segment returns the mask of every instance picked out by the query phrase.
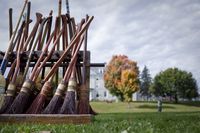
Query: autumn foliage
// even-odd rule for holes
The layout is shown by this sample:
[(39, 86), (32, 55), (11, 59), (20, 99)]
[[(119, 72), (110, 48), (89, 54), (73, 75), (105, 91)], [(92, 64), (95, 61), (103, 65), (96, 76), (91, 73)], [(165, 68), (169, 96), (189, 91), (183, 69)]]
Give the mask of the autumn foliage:
[(132, 99), (132, 94), (137, 91), (139, 90), (139, 80), (138, 75), (139, 77), (139, 71), (137, 65), (137, 63), (128, 59), (128, 57), (124, 55), (115, 55), (117, 56), (113, 56), (113, 57), (106, 67), (105, 70), (104, 76), (105, 86), (110, 92), (112, 94), (118, 97), (120, 100), (130, 102)]

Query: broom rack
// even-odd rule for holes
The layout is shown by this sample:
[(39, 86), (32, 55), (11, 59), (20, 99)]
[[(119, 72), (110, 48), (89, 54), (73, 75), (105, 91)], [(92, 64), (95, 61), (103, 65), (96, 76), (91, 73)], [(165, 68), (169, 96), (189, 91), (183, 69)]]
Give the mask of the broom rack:
[[(92, 122), (93, 118), (93, 115), (89, 114), (75, 115), (68, 115), (56, 114), (52, 115), (42, 114), (1, 114), (0, 117), (0, 123), (37, 123), (50, 124), (48, 123), (55, 124), (65, 124), (69, 123), (74, 124), (83, 124)], [(86, 94), (81, 94), (87, 96), (86, 98), (89, 106), (89, 102), (90, 74), (90, 68), (93, 67), (104, 67), (106, 63), (91, 63), (90, 60), (90, 51), (86, 51), (86, 77), (86, 84), (85, 82), (86, 89), (84, 93), (88, 93)], [(63, 52), (64, 51), (55, 51), (52, 56), (48, 61), (45, 66), (46, 67), (52, 67), (55, 62), (59, 59)], [(34, 67), (35, 64), (39, 57), (40, 57), (41, 51), (34, 51), (29, 67)], [(8, 68), (9, 68), (16, 57), (16, 51), (9, 53), (8, 60)], [(83, 67), (83, 51), (79, 51), (78, 56), (77, 66), (79, 67)], [(22, 68), (23, 66), (25, 67), (29, 52), (23, 52), (25, 53), (20, 53), (22, 54), (21, 59), (23, 64), (21, 64)], [(60, 66), (61, 67), (67, 67), (69, 64), (71, 58), (69, 53), (65, 58), (63, 62)], [(1, 64), (5, 52), (0, 51), (0, 62)]]
[[(47, 62), (45, 65), (45, 67), (52, 67), (55, 62), (60, 58), (63, 52), (64, 51), (55, 51), (52, 56)], [(87, 60), (87, 66), (92, 67), (104, 67), (105, 65), (105, 63), (90, 63), (90, 51), (88, 51), (86, 52)], [(31, 63), (30, 63), (29, 67), (33, 67), (40, 56), (42, 52), (43, 51), (34, 51), (32, 55)], [(26, 65), (26, 62), (28, 58), (29, 52), (30, 51), (25, 51), (27, 52), (23, 52), (21, 56), (21, 60), (22, 64), (21, 65), (22, 67)], [(16, 58), (16, 53), (15, 51), (10, 53), (9, 54), (8, 61), (8, 65), (6, 66), (10, 67), (12, 63)], [(78, 64), (76, 64), (80, 67), (84, 66), (83, 65), (83, 51), (79, 51), (78, 56), (78, 62), (77, 60)], [(71, 58), (70, 54), (68, 54), (65, 58), (63, 62), (60, 66), (61, 67), (65, 67), (65, 66), (67, 67), (69, 63)], [(3, 57), (5, 54), (5, 52), (0, 51), (0, 64), (2, 61)]]
[[(0, 114), (0, 123), (22, 123), (26, 122), (54, 123), (74, 123), (78, 124), (83, 123), (88, 123), (92, 121), (92, 116), (90, 112), (91, 108), (89, 104), (90, 72), (90, 67), (104, 67), (106, 63), (91, 63), (91, 55), (90, 51), (87, 51), (87, 31), (84, 37), (85, 37), (83, 51), (78, 51), (76, 64), (77, 70), (77, 77), (79, 86), (77, 86), (77, 98), (80, 102), (82, 100), (87, 103), (84, 107), (85, 113), (79, 113), (76, 115), (71, 115), (57, 114), (53, 115), (41, 114)], [(84, 21), (82, 21), (76, 25), (74, 18), (70, 16), (68, 1), (66, 0), (67, 13), (66, 20), (62, 19), (61, 8), (62, 2), (63, 1), (59, 0), (59, 4), (58, 15), (62, 21), (62, 24), (59, 20), (55, 26), (56, 30), (60, 31), (61, 24), (66, 26), (64, 29), (67, 29), (67, 26), (70, 28), (64, 32), (63, 30), (63, 35), (62, 39), (69, 38), (68, 41), (77, 41), (77, 37), (78, 39), (88, 27), (93, 18), (87, 15), (83, 20), (89, 20), (83, 25), (82, 25)], [(14, 61), (16, 60), (17, 56), (17, 51), (10, 50), (12, 45), (9, 45), (8, 51), (13, 51), (9, 53), (9, 52), (0, 51), (0, 64), (4, 64), (6, 56), (6, 64), (5, 66), (9, 69)], [(60, 41), (58, 41), (57, 49), (49, 59), (46, 63), (43, 68), (51, 68), (61, 57), (64, 51), (58, 51), (60, 46)], [(63, 61), (59, 66), (60, 69), (64, 69), (62, 73), (56, 72), (55, 78), (56, 86), (58, 85), (58, 79), (60, 75), (62, 77), (64, 72), (69, 65), (72, 58), (70, 53), (66, 55)], [(41, 56), (42, 52), (37, 49), (39, 51), (30, 52), (32, 53), (30, 63), (28, 67), (33, 68)], [(20, 54), (20, 66), (22, 69), (26, 66), (30, 51), (26, 51)], [(29, 24), (30, 14), (30, 9), (31, 3), (26, 0), (24, 6), (25, 7), (28, 2), (27, 11), (27, 24), (24, 28), (22, 24), (22, 29), (27, 27), (27, 31), (22, 33), (28, 35)], [(49, 31), (47, 28), (47, 32), (51, 33), (51, 28), (54, 27), (50, 24), (53, 22), (49, 20), (48, 25)], [(12, 22), (12, 11), (9, 11), (9, 21)], [(10, 38), (12, 35), (12, 24), (11, 22), (9, 26), (10, 32)], [(71, 39), (77, 30), (77, 35), (74, 40)], [(19, 19), (19, 23), (22, 17), (23, 11), (24, 13), (24, 7)], [(42, 79), (45, 71), (41, 71)], [(45, 26), (44, 28), (44, 33), (41, 37), (45, 36)], [(13, 44), (13, 39), (16, 37), (13, 37), (12, 41), (8, 44)], [(52, 10), (49, 15), (49, 17), (52, 17)], [(18, 30), (18, 26), (16, 26), (16, 35)], [(63, 42), (64, 47), (68, 42)], [(40, 24), (39, 29), (44, 25)], [(60, 34), (56, 32), (56, 37)], [(38, 30), (37, 35), (41, 32)], [(36, 29), (38, 23), (36, 21)], [(4, 70), (3, 75), (6, 69), (2, 69)], [(38, 15), (37, 13), (37, 18), (39, 18)], [(7, 63), (8, 59), (8, 65)], [(79, 28), (82, 27), (84, 28)]]

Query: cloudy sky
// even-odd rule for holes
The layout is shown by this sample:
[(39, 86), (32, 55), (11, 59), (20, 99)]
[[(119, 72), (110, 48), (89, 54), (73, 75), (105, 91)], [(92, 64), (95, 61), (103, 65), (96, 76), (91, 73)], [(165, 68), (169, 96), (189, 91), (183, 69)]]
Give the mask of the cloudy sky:
[[(69, 0), (71, 15), (75, 17), (77, 22), (87, 14), (95, 16), (95, 18), (90, 27), (89, 33), (88, 46), (92, 54), (92, 62), (107, 62), (111, 59), (112, 55), (121, 54), (125, 54), (131, 59), (137, 61), (141, 71), (146, 64), (149, 69), (152, 77), (160, 71), (170, 67), (177, 67), (184, 70), (192, 72), (194, 76), (200, 84), (200, 7), (200, 0), (130, 0), (83, 0), (85, 1), (77, 0)], [(15, 10), (13, 16), (15, 21), (18, 17), (23, 4), (23, 0), (0, 0), (0, 15), (1, 19), (0, 24), (0, 30), (1, 50), (5, 50), (7, 48), (8, 36), (8, 10), (10, 6)], [(36, 11), (41, 13), (46, 17), (51, 9), (54, 11), (55, 16), (57, 13), (57, 0), (32, 0), (32, 14), (31, 18), (34, 19)], [(66, 12), (65, 4), (63, 0), (63, 6), (62, 13)]]

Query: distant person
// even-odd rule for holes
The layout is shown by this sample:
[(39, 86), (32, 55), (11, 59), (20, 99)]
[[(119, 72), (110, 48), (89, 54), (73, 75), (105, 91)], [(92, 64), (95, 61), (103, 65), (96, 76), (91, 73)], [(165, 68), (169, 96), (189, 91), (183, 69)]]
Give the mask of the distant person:
[(158, 112), (162, 112), (162, 97), (160, 96), (159, 95), (157, 104), (158, 110)]

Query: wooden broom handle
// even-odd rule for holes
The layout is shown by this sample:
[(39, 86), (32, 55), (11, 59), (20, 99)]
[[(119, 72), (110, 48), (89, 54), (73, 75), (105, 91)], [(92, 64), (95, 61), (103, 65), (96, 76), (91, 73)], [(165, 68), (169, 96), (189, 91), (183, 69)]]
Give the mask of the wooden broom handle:
[(30, 76), (29, 79), (32, 80), (33, 80), (34, 74), (35, 74), (40, 63), (43, 59), (45, 54), (47, 53), (48, 49), (49, 46), (51, 42), (55, 31), (54, 31), (49, 39), (47, 43), (42, 51), (42, 52), (34, 67), (33, 71), (32, 71)]
[(31, 7), (31, 3), (29, 0), (27, 7), (26, 16), (26, 20), (25, 33), (25, 42), (28, 37), (29, 32), (29, 28), (30, 14)]
[[(87, 45), (87, 34), (88, 34), (86, 29), (85, 33), (84, 37), (85, 36), (84, 40), (83, 53), (83, 75), (82, 73), (83, 77), (82, 75), (83, 83), (84, 85), (86, 82), (86, 59)], [(87, 14), (86, 16), (86, 20), (88, 20), (89, 16)]]
[[(25, 24), (25, 21), (23, 21), (18, 31), (18, 34), (14, 43), (16, 44), (17, 42), (16, 51), (20, 50), (19, 49), (19, 46), (21, 42), (22, 44), (21, 39), (21, 38)], [(15, 68), (17, 61), (17, 59), (15, 59), (11, 66), (11, 67), (7, 76), (7, 79), (11, 80), (11, 78), (12, 80), (14, 76), (11, 77), (11, 76), (14, 72), (16, 69)]]
[[(34, 43), (32, 46), (32, 44), (35, 39), (35, 37), (38, 27), (40, 23), (41, 20), (42, 22), (42, 14), (38, 13), (36, 13), (36, 18), (37, 20), (31, 32), (24, 45), (23, 50), (25, 51), (28, 45), (29, 44), (30, 52), (29, 51), (28, 59), (26, 63), (26, 67), (25, 67), (23, 76), (22, 81), (24, 81), (26, 77), (27, 71), (28, 73), (29, 65), (31, 60), (32, 54), (37, 44), (38, 43)], [(30, 45), (29, 43), (30, 41), (30, 40), (32, 41), (31, 42)], [(30, 39), (33, 38), (32, 39), (32, 40)]]
[[(66, 82), (70, 79), (68, 77), (71, 75), (72, 71), (72, 70), (77, 59), (77, 54), (76, 50), (80, 48), (78, 48), (81, 44), (80, 39), (79, 39), (72, 49), (72, 56), (71, 54), (72, 58), (71, 61), (68, 67), (66, 72), (65, 73), (63, 80), (64, 81)], [(81, 30), (82, 26), (83, 23), (84, 25), (85, 20), (82, 19), (80, 25), (79, 23), (78, 27), (76, 31), (75, 21), (72, 22), (73, 36), (79, 31)], [(76, 58), (75, 59), (73, 58), (75, 55)]]
[(42, 14), (38, 13), (36, 13), (36, 22), (31, 32), (26, 41), (24, 45), (23, 50), (27, 50), (26, 49), (30, 41), (36, 32), (40, 23), (40, 22), (42, 19)]
[[(57, 25), (58, 18), (56, 18), (55, 28), (53, 33), (52, 33), (50, 38), (48, 40), (46, 45), (45, 46), (45, 47), (40, 56), (34, 67), (32, 72), (29, 78), (30, 80), (34, 80), (33, 79), (38, 67), (39, 67), (39, 65), (42, 60), (44, 55), (47, 53), (48, 49), (49, 46), (53, 37), (54, 37), (54, 43), (56, 39)], [(52, 15), (52, 13), (49, 14)], [(49, 18), (51, 18), (50, 16)]]
[(41, 70), (46, 63), (52, 55), (55, 50), (55, 48), (58, 43), (57, 43), (62, 34), (64, 30), (64, 26), (63, 26), (60, 32), (59, 33), (59, 34), (56, 39), (54, 43), (53, 42), (53, 46), (50, 51), (48, 55), (47, 54), (47, 58), (46, 56), (45, 58), (38, 68), (35, 74), (34, 75), (33, 81), (37, 81), (36, 80)]
[(63, 50), (65, 50), (68, 44), (68, 36), (66, 35), (67, 33), (67, 24), (66, 15), (61, 15), (62, 23), (62, 24), (64, 27), (64, 29), (62, 37), (62, 41), (63, 47), (62, 45)]
[(77, 41), (80, 37), (85, 31), (89, 26), (92, 21), (94, 17), (92, 16), (93, 17), (89, 17), (88, 21), (84, 24), (82, 29), (81, 30), (70, 43), (70, 44), (67, 48), (63, 53), (59, 60), (57, 61), (47, 75), (44, 80), (46, 82), (54, 73), (58, 68), (64, 59), (66, 55), (67, 55), (69, 51)]
[(28, 2), (28, 0), (25, 0), (22, 10), (20, 14), (20, 16), (18, 20), (17, 24), (13, 33), (11, 37), (9, 42), (9, 46), (6, 52), (4, 57), (7, 59), (8, 53), (9, 53), (12, 46), (13, 41), (16, 35), (19, 25), (21, 20), (26, 6)]
[(71, 72), (74, 68), (72, 67), (75, 66), (77, 59), (77, 54), (80, 48), (82, 43), (83, 43), (84, 37), (85, 36), (82, 36), (76, 49), (74, 54), (68, 67), (66, 72), (65, 73), (63, 80), (65, 82), (67, 82), (69, 80), (71, 73)]
[[(71, 75), (72, 70), (75, 63), (77, 59), (77, 54), (81, 46), (83, 40), (83, 36), (82, 35), (81, 40), (80, 38), (77, 42), (77, 47), (75, 44), (72, 50), (72, 58), (68, 67), (66, 71), (64, 76), (63, 81), (66, 82), (69, 80), (69, 75)], [(80, 31), (83, 23), (84, 23), (83, 19), (78, 27), (77, 31)]]
[(20, 16), (18, 20), (17, 24), (13, 33), (9, 41), (7, 50), (5, 54), (1, 63), (0, 71), (2, 75), (3, 74), (5, 73), (5, 72), (8, 61), (7, 62), (8, 55), (11, 50), (13, 46), (13, 42), (15, 37), (18, 30), (19, 25), (21, 20), (26, 6), (28, 2), (28, 0), (25, 0), (24, 5), (20, 14)]
[[(19, 46), (17, 50), (17, 58), (15, 59), (16, 61), (16, 65), (14, 73), (12, 79), (12, 83), (15, 83), (16, 81), (17, 75), (19, 71), (20, 67), (20, 53), (22, 49), (23, 45), (23, 38), (24, 37), (20, 38), (19, 42)], [(22, 25), (24, 25), (22, 27), (26, 26), (25, 25), (25, 20)], [(22, 28), (25, 29), (21, 32), (24, 33), (23, 31), (26, 29)], [(20, 41), (21, 39), (21, 43)]]
[(47, 34), (46, 41), (47, 42), (50, 36), (51, 32), (52, 21), (53, 17), (52, 18), (53, 11), (51, 10), (49, 14), (50, 18), (48, 22), (48, 30)]
[[(30, 35), (28, 37), (23, 46), (22, 52), (23, 51), (25, 51), (27, 46), (34, 34), (36, 32), (40, 22), (42, 18), (42, 14), (38, 13), (36, 13), (36, 22), (32, 30)], [(16, 59), (12, 64), (13, 67), (11, 67), (11, 70), (8, 75), (8, 78), (11, 77), (12, 72), (15, 67), (14, 66), (16, 65), (17, 61)], [(27, 72), (26, 70), (27, 66), (26, 66), (23, 78), (25, 78), (25, 76)], [(22, 33), (23, 26), (21, 30), (20, 29), (21, 32), (19, 33)], [(29, 57), (31, 53), (32, 55), (32, 52), (30, 52), (29, 55)]]
[(9, 8), (9, 38), (11, 39), (13, 31), (13, 24), (12, 17), (13, 9), (11, 8)]
[(53, 11), (51, 10), (50, 14), (49, 12), (49, 17), (47, 18), (49, 18), (44, 30), (44, 31), (41, 41), (41, 46), (42, 48), (45, 41), (45, 38), (48, 38), (46, 39), (48, 42), (49, 37), (51, 33), (51, 26), (50, 25), (52, 21), (52, 15)]

